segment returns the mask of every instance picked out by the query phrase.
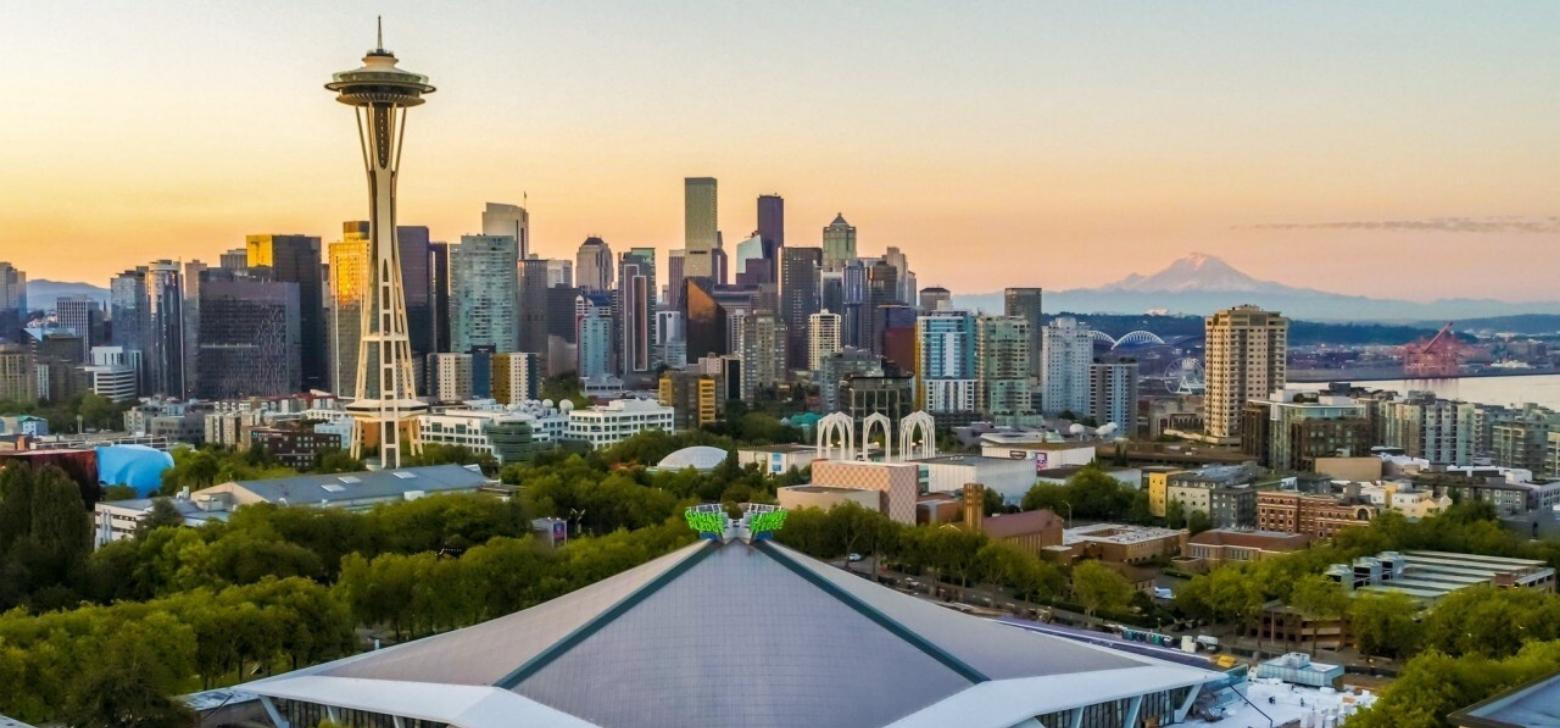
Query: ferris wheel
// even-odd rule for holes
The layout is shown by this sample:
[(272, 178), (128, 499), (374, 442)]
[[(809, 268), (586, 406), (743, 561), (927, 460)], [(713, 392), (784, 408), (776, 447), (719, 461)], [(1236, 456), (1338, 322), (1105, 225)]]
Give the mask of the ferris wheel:
[(1206, 387), (1205, 371), (1202, 360), (1198, 358), (1186, 357), (1173, 363), (1167, 372), (1167, 379), (1176, 380), (1175, 393), (1180, 394), (1204, 394)]

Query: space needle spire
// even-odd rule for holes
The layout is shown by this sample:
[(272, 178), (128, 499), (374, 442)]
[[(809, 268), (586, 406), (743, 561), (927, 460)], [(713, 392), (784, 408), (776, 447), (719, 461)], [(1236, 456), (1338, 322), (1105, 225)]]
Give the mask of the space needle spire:
[(378, 26), (376, 48), (367, 53), (360, 68), (336, 73), (325, 88), (336, 93), (338, 102), (354, 107), (371, 201), (367, 262), (372, 267), (364, 282), (355, 390), (347, 409), (354, 421), (350, 454), (360, 458), (365, 447), (377, 444), (382, 468), (400, 468), (404, 451), (418, 452), (416, 418), (427, 406), (417, 398), (396, 232), (396, 193), (399, 163), (408, 108), (424, 103), (423, 94), (435, 92), (427, 77), (398, 68), (395, 55), (383, 47), (382, 20)]

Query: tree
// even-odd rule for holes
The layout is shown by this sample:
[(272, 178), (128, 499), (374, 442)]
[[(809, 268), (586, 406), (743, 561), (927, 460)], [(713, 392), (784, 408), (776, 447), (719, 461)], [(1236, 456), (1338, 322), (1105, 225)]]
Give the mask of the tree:
[(62, 711), (65, 723), (76, 728), (169, 728), (194, 724), (195, 716), (175, 698), (167, 697), (177, 690), (180, 678), (191, 671), (193, 635), (190, 629), (166, 614), (154, 614), (141, 621), (128, 621), (119, 625), (103, 647), (88, 660)]
[(137, 526), (137, 536), (143, 536), (153, 530), (164, 527), (178, 527), (183, 525), (185, 520), (183, 514), (179, 511), (170, 498), (160, 497), (153, 500), (151, 510)]
[(1199, 509), (1191, 511), (1186, 520), (1186, 528), (1192, 536), (1208, 530), (1213, 527), (1208, 513)]
[(1004, 513), (1008, 510), (1004, 499), (1002, 495), (994, 490), (987, 488), (982, 490), (983, 496), (983, 508), (985, 516), (991, 516), (1000, 513)]
[[(1320, 574), (1308, 574), (1294, 583), (1288, 604), (1306, 616), (1320, 620), (1334, 620), (1343, 617), (1350, 607), (1349, 597), (1340, 584)], [(1313, 654), (1317, 643), (1313, 638), (1311, 645)]]
[(1074, 566), (1072, 574), (1072, 586), (1074, 597), (1084, 608), (1087, 615), (1092, 617), (1100, 611), (1117, 612), (1125, 610), (1130, 604), (1135, 591), (1131, 583), (1119, 573), (1098, 561), (1088, 560)]
[(1361, 652), (1370, 655), (1386, 657), (1398, 657), (1409, 654), (1417, 648), (1422, 638), (1422, 628), (1415, 618), (1419, 605), (1410, 597), (1398, 592), (1379, 593), (1365, 592), (1356, 595), (1352, 600), (1349, 612), (1349, 622), (1352, 633)]

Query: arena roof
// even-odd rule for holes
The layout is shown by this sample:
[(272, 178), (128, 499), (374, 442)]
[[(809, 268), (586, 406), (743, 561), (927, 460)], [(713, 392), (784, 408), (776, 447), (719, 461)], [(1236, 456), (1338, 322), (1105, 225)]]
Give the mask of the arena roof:
[(910, 597), (768, 542), (701, 542), (538, 606), (471, 627), (243, 685), (243, 689), (265, 696), (478, 728), (505, 726), (938, 726), (956, 723), (966, 728), (1008, 727), (1050, 712), (1200, 684), (1218, 674), (1005, 626)]
[(708, 471), (713, 470), (723, 464), (729, 455), (725, 449), (709, 446), (690, 446), (678, 450), (667, 455), (657, 465), (657, 469), (672, 470), (680, 470), (688, 468), (693, 468), (700, 471)]

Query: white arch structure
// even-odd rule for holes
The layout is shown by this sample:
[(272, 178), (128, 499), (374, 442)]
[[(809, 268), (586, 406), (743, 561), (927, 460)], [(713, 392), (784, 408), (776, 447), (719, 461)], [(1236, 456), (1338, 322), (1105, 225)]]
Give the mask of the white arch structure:
[[(855, 454), (854, 441), (854, 422), (850, 416), (842, 412), (835, 412), (820, 419), (817, 424), (816, 448), (818, 459), (839, 460), (852, 460)], [(835, 457), (834, 435), (839, 435), (839, 456)]]
[(858, 455), (861, 460), (869, 460), (869, 443), (874, 430), (881, 428), (884, 440), (884, 462), (891, 462), (893, 458), (893, 446), (891, 435), (892, 421), (884, 414), (875, 412), (864, 419), (861, 436), (861, 444)]
[[(900, 443), (899, 452), (902, 460), (922, 459), (936, 457), (935, 425), (934, 417), (923, 411), (916, 411), (905, 417), (900, 424)], [(916, 447), (914, 438), (918, 433), (921, 438), (920, 446)]]

